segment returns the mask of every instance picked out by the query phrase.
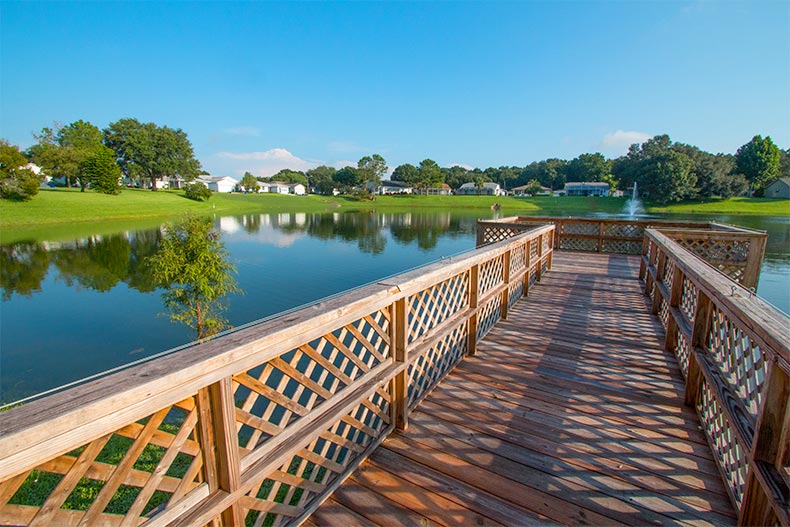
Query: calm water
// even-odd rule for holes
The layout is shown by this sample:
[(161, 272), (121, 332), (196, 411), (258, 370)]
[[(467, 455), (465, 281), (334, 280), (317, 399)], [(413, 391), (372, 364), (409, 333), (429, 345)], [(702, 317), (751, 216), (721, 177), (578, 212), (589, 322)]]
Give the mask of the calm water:
[[(191, 329), (171, 322), (162, 307), (161, 292), (154, 287), (142, 262), (157, 250), (163, 229), (156, 228), (54, 242), (24, 242), (0, 246), (0, 285), (3, 289), (0, 316), (0, 401), (9, 402), (179, 346), (196, 338)], [(476, 215), (419, 212), (400, 214), (353, 213), (312, 215), (308, 214), (253, 215), (217, 218), (215, 222), (238, 273), (237, 280), (244, 294), (232, 295), (226, 315), (232, 325), (241, 325), (474, 247)], [(709, 218), (769, 231), (769, 241), (758, 293), (787, 313), (790, 309), (790, 218), (714, 217)]]

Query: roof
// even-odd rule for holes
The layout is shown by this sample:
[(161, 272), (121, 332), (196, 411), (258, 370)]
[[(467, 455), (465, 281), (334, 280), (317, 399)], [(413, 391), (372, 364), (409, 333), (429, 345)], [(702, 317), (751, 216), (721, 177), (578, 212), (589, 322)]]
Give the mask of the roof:
[(406, 184), (405, 182), (399, 181), (387, 180), (383, 180), (381, 183), (382, 186), (388, 187), (407, 188), (411, 188), (411, 185)]
[[(530, 186), (528, 185), (523, 185), (521, 186), (515, 187), (510, 190), (516, 191), (519, 190), (525, 190)], [(541, 190), (550, 191), (551, 189), (547, 187), (543, 186), (540, 186)]]
[(790, 177), (782, 177), (767, 186), (770, 187), (777, 184), (778, 183), (783, 183), (788, 186), (790, 186)]
[(206, 182), (210, 182), (215, 183), (223, 181), (231, 181), (234, 183), (238, 183), (238, 180), (229, 176), (199, 176), (198, 180)]
[(565, 188), (574, 187), (604, 187), (609, 188), (609, 183), (603, 182), (569, 182), (565, 184)]
[[(484, 188), (498, 188), (499, 184), (498, 183), (490, 182), (485, 182), (483, 185)], [(475, 188), (476, 186), (477, 185), (473, 182), (470, 182), (462, 184), (460, 188)]]

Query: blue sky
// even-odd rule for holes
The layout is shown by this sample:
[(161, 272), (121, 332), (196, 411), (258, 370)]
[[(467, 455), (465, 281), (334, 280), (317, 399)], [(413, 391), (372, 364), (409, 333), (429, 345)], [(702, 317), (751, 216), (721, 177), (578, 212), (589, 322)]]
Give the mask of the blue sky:
[(790, 147), (790, 2), (488, 2), (440, 3), (86, 2), (1, 2), (0, 7), (0, 136), (25, 148), (33, 142), (32, 133), (57, 121), (89, 120), (100, 127), (126, 116), (186, 130), (203, 166), (216, 175), (238, 175), (247, 170), (266, 176), (286, 167), (304, 170), (322, 163), (341, 166), (378, 151), (392, 167), (430, 157), (442, 165), (480, 166), (521, 165), (550, 157), (572, 158), (587, 151), (620, 156), (630, 143), (660, 133), (713, 152), (733, 152), (755, 134), (770, 135), (781, 148)]

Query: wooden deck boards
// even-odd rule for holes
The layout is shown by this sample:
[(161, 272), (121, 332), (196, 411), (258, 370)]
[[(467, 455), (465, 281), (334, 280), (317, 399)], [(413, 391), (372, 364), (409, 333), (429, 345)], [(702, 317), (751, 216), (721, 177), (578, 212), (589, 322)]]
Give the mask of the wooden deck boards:
[(393, 434), (308, 521), (308, 525), (412, 525), (424, 527), (430, 525), (731, 525), (737, 521), (693, 409), (683, 406), (683, 381), (674, 357), (664, 352), (660, 324), (651, 314), (637, 278), (638, 258), (619, 255), (555, 253), (553, 268), (510, 313), (508, 321), (500, 321), (479, 345), (477, 356), (466, 358), (410, 415), (408, 432)]

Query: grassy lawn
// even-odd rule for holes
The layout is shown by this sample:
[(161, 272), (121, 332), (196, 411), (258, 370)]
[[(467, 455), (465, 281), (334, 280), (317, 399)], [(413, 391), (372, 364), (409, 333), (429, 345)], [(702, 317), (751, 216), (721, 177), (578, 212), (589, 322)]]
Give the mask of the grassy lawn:
[(732, 198), (728, 199), (714, 199), (689, 201), (677, 204), (667, 205), (654, 205), (647, 207), (648, 212), (661, 213), (706, 214), (734, 214), (776, 216), (790, 216), (790, 200), (786, 199), (758, 198)]

